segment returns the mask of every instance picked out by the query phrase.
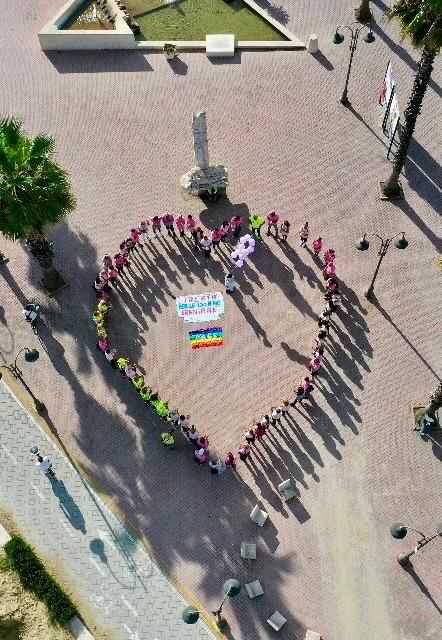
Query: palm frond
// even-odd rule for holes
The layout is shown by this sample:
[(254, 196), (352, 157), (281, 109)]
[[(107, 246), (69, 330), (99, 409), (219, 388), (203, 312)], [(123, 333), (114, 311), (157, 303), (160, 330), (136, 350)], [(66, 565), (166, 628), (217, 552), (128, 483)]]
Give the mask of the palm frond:
[(55, 151), (55, 141), (52, 136), (41, 134), (32, 139), (23, 132), (21, 122), (12, 118), (2, 118), (0, 122), (0, 232), (13, 240), (24, 239), (34, 232), (39, 232), (46, 227), (58, 223), (75, 208), (76, 204), (67, 172), (50, 158)]
[(426, 47), (438, 51), (442, 45), (442, 0), (397, 0), (390, 10), (389, 14), (389, 18), (398, 20), (401, 26), (401, 34), (403, 38), (409, 38), (414, 46), (418, 48)]
[(41, 134), (35, 137), (32, 142), (30, 153), (31, 157), (31, 161), (41, 161), (41, 159), (46, 159), (55, 152), (55, 140), (52, 136)]
[(13, 117), (4, 116), (0, 120), (0, 137), (3, 137), (9, 146), (15, 146), (23, 135), (23, 129), (22, 131), (23, 124), (21, 121)]

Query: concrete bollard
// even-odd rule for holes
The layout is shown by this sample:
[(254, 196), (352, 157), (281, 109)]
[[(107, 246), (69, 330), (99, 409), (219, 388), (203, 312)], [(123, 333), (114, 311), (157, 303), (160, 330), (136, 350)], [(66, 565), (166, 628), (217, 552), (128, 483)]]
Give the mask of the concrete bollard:
[(319, 49), (318, 42), (318, 36), (315, 34), (311, 34), (309, 38), (307, 47), (307, 51), (312, 54), (317, 53)]

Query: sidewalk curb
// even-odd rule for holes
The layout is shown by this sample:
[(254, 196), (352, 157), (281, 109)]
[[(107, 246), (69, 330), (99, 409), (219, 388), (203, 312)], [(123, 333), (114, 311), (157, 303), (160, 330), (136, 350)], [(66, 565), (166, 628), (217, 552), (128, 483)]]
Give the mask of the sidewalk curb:
[(5, 528), (0, 524), (0, 548), (3, 548), (11, 538), (11, 537)]
[(85, 626), (81, 620), (75, 615), (66, 625), (66, 626), (72, 634), (76, 640), (94, 640), (94, 637)]

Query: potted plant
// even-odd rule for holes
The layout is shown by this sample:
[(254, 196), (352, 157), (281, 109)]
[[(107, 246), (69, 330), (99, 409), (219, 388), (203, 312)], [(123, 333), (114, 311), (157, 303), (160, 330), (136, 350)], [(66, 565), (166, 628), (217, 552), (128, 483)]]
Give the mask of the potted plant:
[(165, 43), (163, 47), (163, 50), (165, 54), (167, 59), (170, 60), (175, 58), (177, 54), (176, 46), (173, 44), (169, 43)]

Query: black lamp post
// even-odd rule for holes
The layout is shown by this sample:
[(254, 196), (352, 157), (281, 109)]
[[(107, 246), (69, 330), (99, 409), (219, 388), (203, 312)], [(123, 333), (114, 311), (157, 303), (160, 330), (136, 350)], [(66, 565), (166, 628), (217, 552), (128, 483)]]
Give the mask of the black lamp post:
[(428, 537), (423, 533), (401, 523), (394, 523), (390, 528), (391, 536), (397, 539), (404, 539), (408, 532), (412, 532), (420, 536), (415, 547), (410, 552), (398, 554), (397, 559), (401, 566), (407, 566), (410, 562), (410, 558), (430, 542), (436, 538), (442, 536), (442, 524), (437, 525), (436, 532), (434, 535)]
[[(25, 351), (24, 358), (26, 362), (32, 363), (38, 360), (39, 356), (39, 352), (35, 349), (31, 349), (27, 347), (23, 347), (18, 352), (13, 363), (6, 365), (0, 365), (0, 368), (5, 368), (19, 381), (29, 394), (33, 400), (35, 409), (38, 414), (41, 415), (46, 411), (45, 405), (35, 396), (23, 378), (22, 370), (17, 366), (17, 361), (21, 353)], [(0, 371), (0, 381), (2, 376)]]
[[(223, 606), (226, 599), (236, 597), (241, 591), (241, 586), (239, 581), (233, 578), (226, 581), (223, 586), (224, 596), (219, 607), (216, 611), (212, 611), (212, 613), (215, 617), (215, 623), (219, 631), (222, 631), (225, 627), (227, 623), (226, 619), (221, 615)], [(200, 612), (192, 606), (187, 606), (182, 613), (182, 619), (187, 624), (194, 624), (198, 621)]]
[(356, 51), (360, 33), (365, 29), (368, 29), (368, 32), (364, 38), (365, 43), (371, 43), (375, 40), (371, 25), (362, 25), (359, 23), (353, 23), (350, 25), (341, 25), (337, 26), (333, 39), (334, 44), (341, 44), (344, 40), (344, 35), (338, 31), (341, 29), (349, 29), (351, 36), (349, 50), (350, 48), (350, 56), (344, 89), (340, 101), (343, 105), (348, 107), (351, 104), (348, 98), (348, 86), (351, 70), (354, 55)]
[[(368, 289), (365, 293), (366, 298), (370, 300), (374, 298), (374, 285), (382, 262), (389, 248), (392, 241), (399, 236), (403, 236), (394, 243), (397, 249), (404, 249), (408, 246), (408, 242), (405, 238), (405, 232), (400, 232), (392, 237), (384, 239), (376, 233), (374, 234), (381, 242), (381, 244), (378, 253), (379, 258), (372, 280)], [(361, 251), (366, 251), (369, 247), (369, 242), (364, 234), (360, 241), (356, 244), (356, 248)]]

